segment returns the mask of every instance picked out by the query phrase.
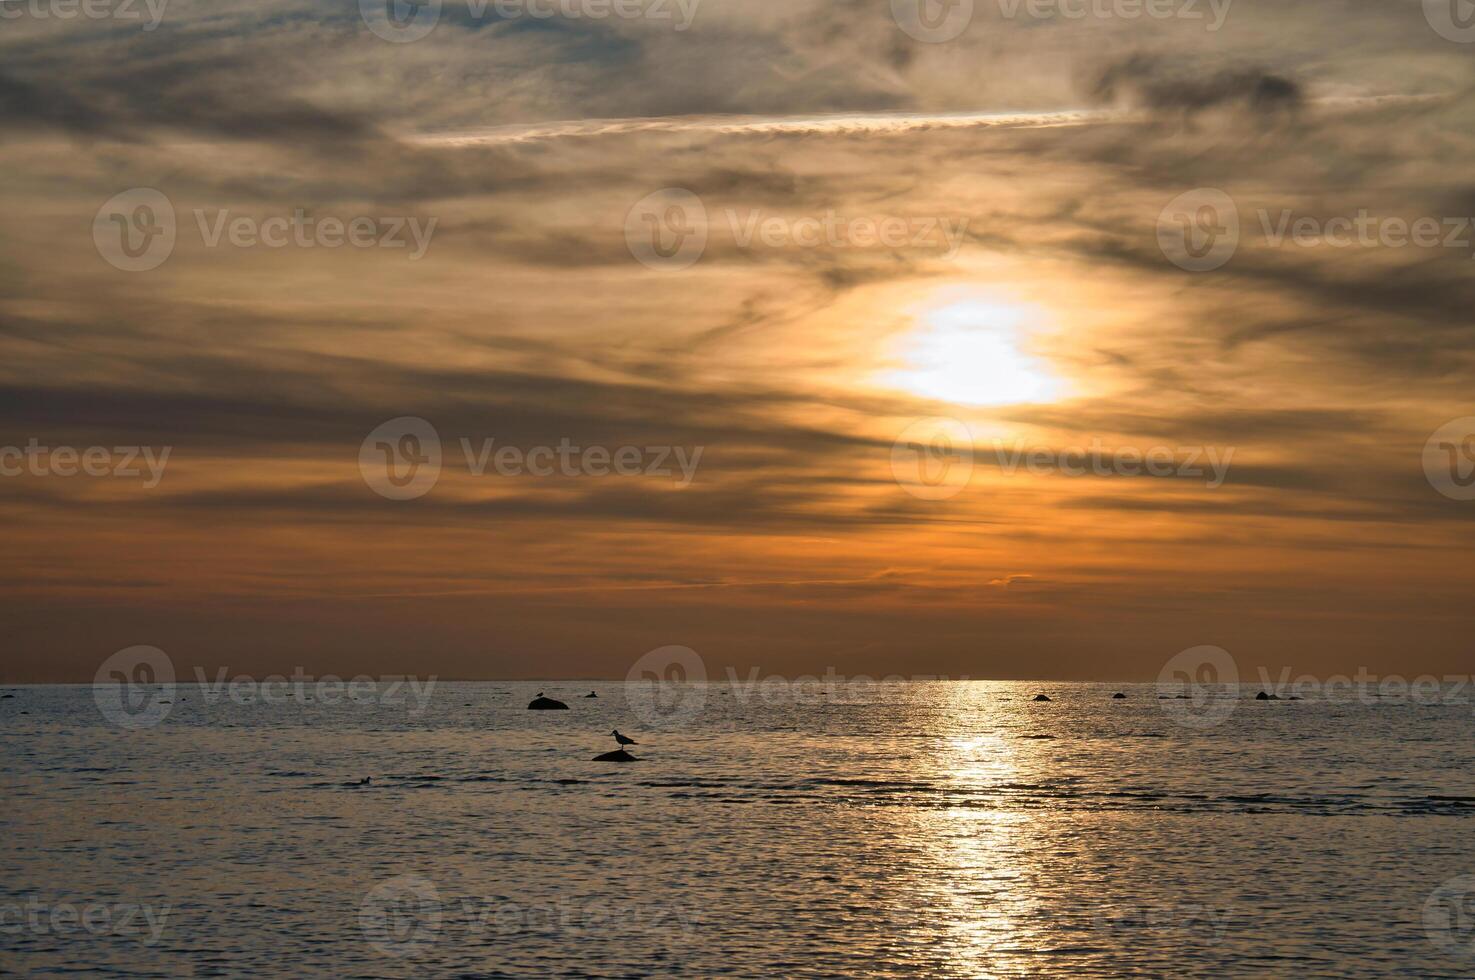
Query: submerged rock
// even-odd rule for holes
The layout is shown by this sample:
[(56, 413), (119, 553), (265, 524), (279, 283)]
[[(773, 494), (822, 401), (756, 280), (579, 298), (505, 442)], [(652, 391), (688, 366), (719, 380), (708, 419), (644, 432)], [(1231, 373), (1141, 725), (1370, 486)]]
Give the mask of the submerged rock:
[(1256, 696), (1255, 700), (1259, 701), (1280, 700), (1282, 699), (1278, 696), (1273, 694), (1267, 694), (1267, 692), (1261, 691)]
[(528, 710), (568, 710), (568, 705), (560, 701), (545, 697), (541, 691), (540, 693), (528, 706)]
[(641, 761), (623, 749), (613, 751), (607, 752), (595, 757), (592, 761), (601, 762), (628, 762)]

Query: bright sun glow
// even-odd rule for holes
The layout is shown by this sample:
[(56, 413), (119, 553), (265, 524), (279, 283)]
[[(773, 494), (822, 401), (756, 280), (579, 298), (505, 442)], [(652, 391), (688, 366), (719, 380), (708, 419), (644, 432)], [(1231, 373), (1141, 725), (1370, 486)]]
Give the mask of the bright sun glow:
[(979, 300), (967, 300), (929, 309), (920, 315), (918, 328), (908, 336), (903, 353), (909, 368), (886, 375), (887, 383), (921, 396), (964, 405), (990, 405), (1051, 401), (1060, 395), (1063, 386), (1044, 362), (1023, 350), (1031, 327), (1038, 323), (1038, 311), (1026, 306)]

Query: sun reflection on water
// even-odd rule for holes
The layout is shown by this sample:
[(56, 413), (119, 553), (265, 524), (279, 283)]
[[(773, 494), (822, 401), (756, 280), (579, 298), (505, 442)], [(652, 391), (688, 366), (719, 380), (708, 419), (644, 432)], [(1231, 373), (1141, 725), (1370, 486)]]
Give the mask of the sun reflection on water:
[(1047, 944), (1029, 887), (1030, 848), (1020, 843), (1032, 817), (1028, 811), (995, 809), (979, 804), (979, 798), (993, 788), (1026, 785), (1040, 760), (1030, 758), (1042, 749), (996, 733), (1004, 723), (997, 684), (951, 684), (955, 715), (968, 717), (972, 730), (985, 729), (983, 734), (964, 733), (928, 742), (929, 763), (938, 780), (956, 787), (957, 794), (948, 805), (911, 810), (907, 835), (921, 845), (911, 872), (915, 914), (909, 939), (948, 961), (954, 975), (972, 977), (1015, 976), (1029, 972), (1026, 954)]

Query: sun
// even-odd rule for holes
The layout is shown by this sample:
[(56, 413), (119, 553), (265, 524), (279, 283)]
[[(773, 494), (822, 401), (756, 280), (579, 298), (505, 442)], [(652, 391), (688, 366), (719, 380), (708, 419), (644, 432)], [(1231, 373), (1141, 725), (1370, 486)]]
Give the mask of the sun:
[(907, 367), (885, 374), (883, 382), (920, 396), (956, 404), (974, 406), (1048, 402), (1059, 398), (1065, 387), (1043, 360), (1028, 351), (1032, 335), (1044, 321), (1043, 311), (1034, 306), (982, 298), (971, 298), (920, 309), (917, 327), (905, 336), (900, 354)]

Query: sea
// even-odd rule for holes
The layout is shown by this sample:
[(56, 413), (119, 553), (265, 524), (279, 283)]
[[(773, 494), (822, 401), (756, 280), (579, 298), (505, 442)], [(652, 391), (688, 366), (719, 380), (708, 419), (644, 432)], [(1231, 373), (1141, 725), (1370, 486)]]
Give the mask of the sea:
[[(1160, 686), (1045, 682), (711, 683), (666, 685), (594, 681), (248, 686), (189, 683), (120, 691), (115, 684), (0, 688), (0, 973), (39, 977), (1431, 977), (1475, 977), (1475, 778), (1470, 697), (1448, 690), (1418, 697), (1351, 688), (1262, 701), (1251, 686), (1166, 694)], [(618, 731), (635, 740), (628, 762), (599, 761)], [(567, 703), (567, 710), (529, 711), (539, 694)]]

